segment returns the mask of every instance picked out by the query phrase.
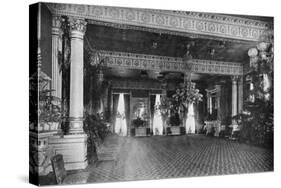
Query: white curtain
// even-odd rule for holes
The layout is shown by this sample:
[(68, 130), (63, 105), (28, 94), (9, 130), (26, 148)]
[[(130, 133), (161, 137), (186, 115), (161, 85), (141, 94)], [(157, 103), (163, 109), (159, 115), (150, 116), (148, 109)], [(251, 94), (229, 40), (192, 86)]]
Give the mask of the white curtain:
[[(268, 92), (271, 86), (270, 80), (269, 79), (268, 74), (263, 74), (263, 88), (265, 92)], [(265, 94), (265, 99), (268, 100), (269, 100), (270, 96), (270, 94), (268, 93)]]
[(212, 113), (212, 107), (213, 109), (212, 104), (212, 97), (210, 95), (209, 99), (210, 113), (211, 115)]
[(100, 107), (98, 111), (98, 113), (103, 113), (104, 112), (104, 108), (103, 101), (104, 100), (100, 99)]
[(155, 106), (154, 106), (155, 108), (153, 122), (153, 134), (156, 135), (163, 135), (163, 123), (161, 115), (159, 108), (158, 108), (161, 102), (160, 99), (160, 94), (157, 94), (156, 97), (155, 102)]
[(186, 122), (186, 133), (195, 133), (195, 120), (194, 107), (193, 103), (190, 103), (188, 108), (188, 112)]
[(117, 109), (117, 113), (115, 125), (115, 133), (116, 133), (121, 136), (126, 136), (127, 134), (127, 126), (125, 112), (124, 93), (123, 95), (122, 92), (119, 96), (118, 104)]

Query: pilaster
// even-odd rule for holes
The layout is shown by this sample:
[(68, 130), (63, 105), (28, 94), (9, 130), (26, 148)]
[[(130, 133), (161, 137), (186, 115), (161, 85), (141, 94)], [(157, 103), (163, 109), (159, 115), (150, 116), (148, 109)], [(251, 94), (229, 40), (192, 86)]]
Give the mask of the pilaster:
[(238, 80), (238, 113), (242, 113), (243, 109), (243, 76), (240, 76)]
[(63, 34), (61, 27), (62, 23), (62, 19), (61, 16), (53, 16), (52, 21), (52, 81), (51, 83), (53, 91), (53, 96), (58, 97), (60, 100), (62, 96), (62, 73), (60, 69), (59, 54), (61, 52), (62, 46), (62, 32)]

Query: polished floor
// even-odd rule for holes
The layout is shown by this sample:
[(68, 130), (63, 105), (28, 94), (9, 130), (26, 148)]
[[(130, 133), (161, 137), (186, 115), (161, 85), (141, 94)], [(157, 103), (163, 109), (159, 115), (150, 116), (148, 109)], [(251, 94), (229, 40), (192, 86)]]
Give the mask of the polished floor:
[(273, 152), (266, 149), (239, 143), (235, 141), (212, 137), (207, 137), (203, 135), (184, 135), (182, 136), (158, 136), (138, 138), (134, 137), (125, 137), (111, 136), (105, 144), (104, 150), (108, 146), (112, 156), (106, 159), (100, 161), (94, 165), (89, 165), (87, 170), (87, 183), (100, 182), (119, 181), (142, 180), (182, 177), (187, 177), (213, 175), (220, 175), (244, 173), (264, 172), (273, 170)]

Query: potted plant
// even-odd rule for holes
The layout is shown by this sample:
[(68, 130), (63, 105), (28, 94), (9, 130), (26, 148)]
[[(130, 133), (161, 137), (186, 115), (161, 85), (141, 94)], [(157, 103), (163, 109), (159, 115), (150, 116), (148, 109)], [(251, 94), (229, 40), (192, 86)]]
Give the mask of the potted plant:
[(147, 133), (148, 131), (146, 127), (146, 121), (141, 119), (140, 117), (137, 117), (137, 119), (134, 119), (132, 122), (133, 125), (135, 129), (135, 136), (147, 136)]
[(168, 128), (168, 132), (173, 135), (180, 135), (181, 133), (181, 126), (180, 128), (181, 121), (178, 113), (174, 113), (174, 115), (173, 113), (169, 119), (169, 123), (170, 127)]
[(41, 133), (42, 132), (47, 133), (45, 132), (52, 133), (57, 133), (60, 124), (62, 120), (62, 116), (60, 103), (60, 99), (54, 96), (52, 96), (52, 92), (55, 90), (48, 89), (50, 80), (51, 80), (45, 73), (41, 72), (39, 74), (39, 99), (38, 103), (36, 102), (33, 107), (37, 109), (39, 123), (31, 123), (30, 126), (30, 130), (32, 131)]
[(39, 117), (39, 124), (38, 131), (44, 131), (42, 132), (51, 131), (57, 131), (59, 127), (59, 125), (61, 121), (61, 113), (59, 103), (58, 105), (59, 101), (56, 97), (46, 95), (47, 92), (43, 94), (40, 94), (39, 103), (39, 113), (38, 111)]
[(88, 146), (87, 144), (88, 150), (87, 149), (88, 152), (87, 157), (89, 162), (94, 162), (98, 157), (99, 159), (99, 155), (102, 155), (100, 149), (101, 145), (103, 142), (105, 138), (109, 133), (110, 132), (105, 119), (103, 118), (103, 114), (101, 113), (94, 114), (90, 114), (86, 112), (84, 116), (85, 118), (84, 122), (84, 126), (83, 128), (88, 137)]

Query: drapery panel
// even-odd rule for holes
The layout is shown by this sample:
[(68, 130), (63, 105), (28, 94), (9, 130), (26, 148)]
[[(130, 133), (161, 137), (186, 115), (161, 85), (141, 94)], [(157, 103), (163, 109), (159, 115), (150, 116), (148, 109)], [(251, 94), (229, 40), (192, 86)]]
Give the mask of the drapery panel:
[(124, 94), (125, 112), (125, 116), (127, 128), (127, 135), (129, 135), (130, 131), (130, 95), (128, 94)]
[(117, 108), (115, 124), (115, 129), (114, 127), (115, 133), (116, 133), (121, 136), (127, 136), (127, 123), (125, 109), (125, 98), (123, 93), (121, 93), (120, 92), (118, 101), (117, 106)]
[(161, 113), (159, 108), (160, 102), (161, 104), (160, 98), (160, 94), (156, 94), (154, 109), (153, 126), (153, 134), (156, 135), (163, 135), (163, 123)]

